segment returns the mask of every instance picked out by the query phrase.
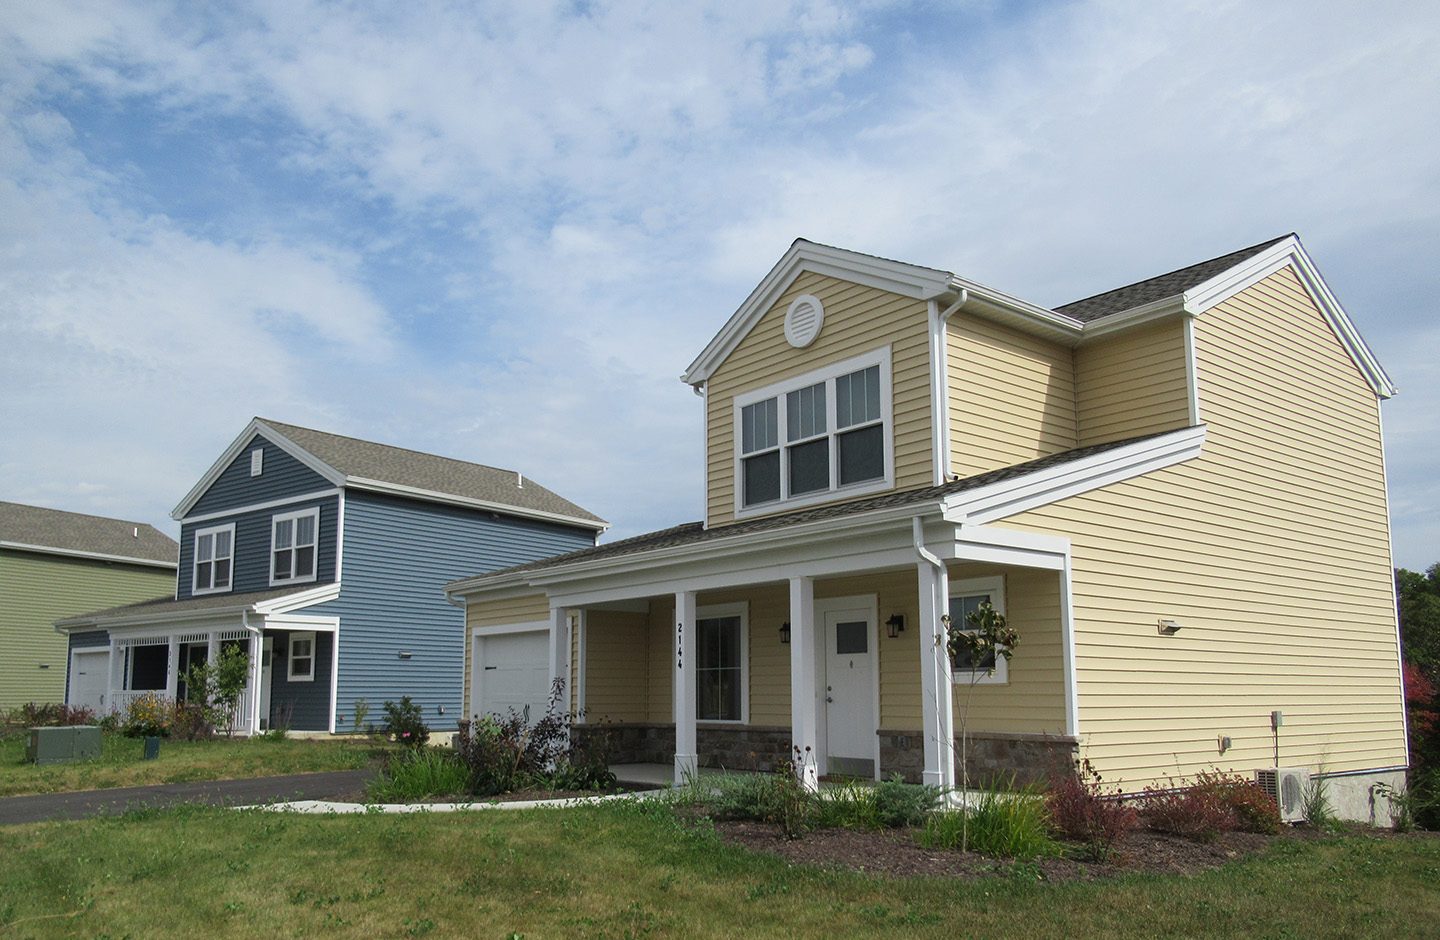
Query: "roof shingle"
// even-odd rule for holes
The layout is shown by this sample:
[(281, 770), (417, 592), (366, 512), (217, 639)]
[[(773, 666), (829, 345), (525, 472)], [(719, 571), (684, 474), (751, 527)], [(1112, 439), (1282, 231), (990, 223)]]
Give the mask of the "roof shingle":
[(149, 524), (8, 502), (0, 502), (0, 541), (51, 549), (63, 552), (81, 552), (177, 564), (179, 546), (175, 541)]

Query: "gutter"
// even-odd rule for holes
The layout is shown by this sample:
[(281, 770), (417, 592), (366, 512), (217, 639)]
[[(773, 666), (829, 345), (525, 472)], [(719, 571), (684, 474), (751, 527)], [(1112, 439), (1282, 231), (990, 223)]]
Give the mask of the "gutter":
[(939, 486), (952, 478), (950, 443), (948, 377), (948, 333), (946, 327), (949, 319), (969, 301), (970, 295), (967, 289), (961, 288), (955, 301), (943, 311), (939, 311), (938, 302), (934, 299), (927, 301), (930, 324), (931, 358), (931, 401), (932, 413), (933, 483)]

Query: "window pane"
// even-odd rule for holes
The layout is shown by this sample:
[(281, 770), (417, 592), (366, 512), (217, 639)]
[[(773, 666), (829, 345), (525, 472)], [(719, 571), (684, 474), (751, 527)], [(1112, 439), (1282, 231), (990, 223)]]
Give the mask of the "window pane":
[(790, 492), (792, 496), (829, 488), (829, 438), (822, 438), (788, 448), (789, 460), (789, 478)]
[(836, 381), (836, 403), (837, 427), (842, 428), (880, 419), (879, 366), (873, 366), (854, 373), (838, 377)]
[[(978, 609), (984, 603), (991, 599), (989, 594), (978, 594), (961, 597), (950, 598), (949, 610), (952, 624), (963, 629), (968, 627), (968, 615)], [(996, 659), (993, 653), (987, 655), (978, 667), (967, 652), (962, 652), (952, 660), (956, 669), (989, 669), (995, 667)]]
[(839, 483), (843, 485), (868, 480), (884, 478), (884, 452), (883, 425), (874, 425), (862, 429), (838, 435), (839, 455)]
[(780, 455), (777, 450), (754, 457), (746, 458), (744, 462), (744, 505), (748, 506), (780, 499), (780, 482), (779, 471)]
[(314, 567), (315, 547), (313, 545), (295, 549), (295, 577), (307, 577), (313, 575), (315, 571)]
[(274, 542), (275, 549), (289, 548), (292, 544), (293, 520), (282, 520), (275, 523)]
[(305, 516), (297, 519), (296, 522), (297, 529), (296, 536), (296, 544), (302, 545), (315, 544), (315, 529), (316, 517), (312, 516)]
[(772, 398), (742, 407), (742, 453), (752, 453), (778, 445), (778, 410), (777, 399)]
[(291, 577), (292, 571), (292, 562), (293, 552), (287, 548), (276, 552), (274, 556), (274, 579), (286, 579)]
[(826, 406), (825, 383), (820, 383), (787, 394), (787, 441), (794, 441), (824, 433), (827, 429), (826, 422)]
[(231, 562), (229, 558), (217, 559), (214, 563), (214, 587), (229, 587), (230, 583), (230, 576)]
[(213, 544), (214, 536), (207, 534), (198, 537), (196, 547), (196, 560), (201, 563), (210, 561), (213, 556)]
[(211, 582), (212, 572), (212, 563), (208, 561), (202, 561), (196, 563), (196, 575), (195, 580), (197, 589), (206, 589), (213, 586)]
[(697, 717), (706, 720), (738, 720), (741, 716), (741, 622), (739, 617), (698, 619), (696, 626), (696, 689)]
[(215, 556), (218, 558), (229, 558), (232, 554), (231, 546), (232, 536), (231, 531), (227, 530), (215, 533)]
[(866, 621), (858, 622), (842, 622), (836, 624), (836, 653), (841, 655), (848, 654), (863, 654), (868, 652), (868, 633)]

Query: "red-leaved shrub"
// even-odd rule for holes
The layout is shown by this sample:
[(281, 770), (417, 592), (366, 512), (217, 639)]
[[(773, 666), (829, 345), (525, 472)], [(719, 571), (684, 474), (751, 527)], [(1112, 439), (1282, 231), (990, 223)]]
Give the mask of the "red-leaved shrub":
[(1109, 856), (1114, 847), (1137, 822), (1136, 811), (1121, 800), (1119, 788), (1105, 788), (1099, 773), (1086, 758), (1076, 763), (1072, 773), (1057, 775), (1046, 796), (1046, 805), (1052, 825), (1058, 834), (1067, 839), (1085, 844), (1094, 858), (1101, 860)]
[(1170, 788), (1145, 787), (1140, 798), (1140, 813), (1148, 828), (1200, 841), (1213, 841), (1220, 833), (1235, 829), (1234, 813), (1214, 789), (1199, 787), (1179, 788), (1173, 779)]
[(1228, 774), (1218, 770), (1203, 771), (1196, 776), (1195, 788), (1211, 791), (1229, 809), (1233, 817), (1233, 828), (1240, 831), (1265, 834), (1277, 834), (1281, 829), (1282, 821), (1277, 803), (1254, 780), (1248, 779), (1232, 772)]

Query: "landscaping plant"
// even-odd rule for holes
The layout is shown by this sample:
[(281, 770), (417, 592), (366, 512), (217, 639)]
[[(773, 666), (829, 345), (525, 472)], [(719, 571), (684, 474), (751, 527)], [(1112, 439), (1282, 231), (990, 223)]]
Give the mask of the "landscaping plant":
[(966, 848), (989, 856), (1024, 860), (1058, 853), (1058, 847), (1048, 834), (1049, 823), (1045, 801), (1038, 787), (1030, 786), (1014, 790), (987, 789), (973, 805), (959, 810), (932, 814), (919, 836), (923, 845), (939, 848)]
[(1122, 801), (1119, 787), (1107, 788), (1093, 765), (1086, 758), (1075, 762), (1072, 773), (1055, 775), (1045, 800), (1052, 827), (1064, 838), (1084, 844), (1094, 860), (1102, 861), (1110, 856), (1115, 847), (1139, 821), (1135, 809)]
[(1150, 829), (1204, 842), (1214, 841), (1221, 833), (1235, 828), (1234, 818), (1229, 807), (1213, 788), (1180, 786), (1173, 778), (1169, 787), (1147, 786), (1138, 801), (1140, 815)]
[[(948, 613), (941, 617), (947, 637), (947, 649), (953, 664), (967, 661), (970, 665), (970, 675), (964, 707), (960, 714), (961, 736), (961, 793), (969, 794), (968, 737), (968, 719), (971, 699), (981, 676), (991, 674), (1001, 658), (1008, 662), (1019, 639), (1017, 631), (1009, 625), (1007, 619), (987, 600), (967, 615), (965, 628), (952, 623)], [(962, 851), (966, 849), (967, 815), (961, 819)]]
[(122, 731), (125, 736), (134, 738), (165, 737), (169, 735), (173, 712), (172, 703), (163, 696), (154, 692), (147, 692), (132, 699), (126, 707), (122, 721)]
[(408, 696), (403, 696), (398, 703), (386, 700), (382, 705), (386, 714), (385, 730), (396, 742), (410, 748), (420, 748), (428, 742), (429, 730), (423, 721), (421, 707)]
[(403, 802), (430, 797), (459, 795), (469, 791), (469, 771), (454, 751), (443, 747), (426, 746), (417, 748), (408, 748), (393, 757), (382, 772), (366, 786), (367, 797), (376, 802)]
[(878, 783), (874, 787), (876, 806), (881, 825), (887, 828), (918, 827), (923, 825), (940, 804), (943, 793), (938, 787), (906, 783), (897, 773)]
[(186, 671), (186, 702), (202, 710), (200, 715), (185, 716), (186, 729), (191, 729), (197, 737), (209, 736), (201, 733), (201, 728), (225, 729), (227, 736), (234, 733), (238, 704), (250, 678), (250, 656), (243, 643), (227, 642), (222, 644), (215, 662), (196, 663)]
[(506, 716), (488, 715), (471, 722), (462, 722), (455, 742), (460, 759), (470, 772), (472, 790), (479, 795), (490, 795), (526, 789), (600, 789), (614, 785), (615, 778), (609, 767), (609, 736), (602, 733), (593, 734), (586, 745), (572, 745), (569, 733), (572, 716), (562, 706), (565, 696), (565, 680), (555, 679), (544, 716), (532, 723), (527, 709), (519, 712), (512, 709)]
[(1195, 779), (1195, 787), (1209, 791), (1228, 808), (1232, 816), (1232, 828), (1240, 831), (1264, 834), (1276, 834), (1281, 831), (1282, 823), (1278, 805), (1257, 782), (1234, 773), (1226, 773), (1218, 770), (1200, 772)]

